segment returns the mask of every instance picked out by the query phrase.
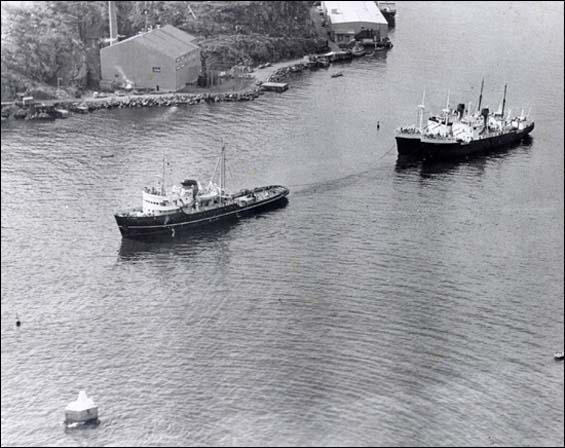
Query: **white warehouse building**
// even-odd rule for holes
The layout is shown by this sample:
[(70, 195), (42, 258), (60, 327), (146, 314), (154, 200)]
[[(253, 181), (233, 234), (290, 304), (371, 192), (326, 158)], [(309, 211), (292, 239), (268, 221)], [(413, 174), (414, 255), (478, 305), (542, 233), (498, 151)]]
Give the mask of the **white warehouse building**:
[(330, 28), (330, 37), (338, 44), (346, 44), (356, 37), (356, 35), (365, 30), (374, 35), (377, 41), (384, 39), (388, 33), (388, 23), (374, 1), (322, 1), (321, 6)]

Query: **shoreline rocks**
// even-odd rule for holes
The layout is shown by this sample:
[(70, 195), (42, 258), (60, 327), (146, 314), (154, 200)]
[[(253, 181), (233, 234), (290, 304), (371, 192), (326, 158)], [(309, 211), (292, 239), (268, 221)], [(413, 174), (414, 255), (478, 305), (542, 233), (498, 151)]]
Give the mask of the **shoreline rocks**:
[(267, 82), (280, 82), (286, 80), (291, 74), (296, 73), (300, 73), (309, 68), (311, 68), (309, 63), (304, 62), (301, 62), (287, 66), (281, 67), (276, 70), (268, 77)]
[(69, 105), (70, 110), (74, 112), (83, 112), (86, 105), (89, 112), (101, 109), (152, 107), (166, 107), (182, 105), (194, 105), (202, 103), (230, 102), (249, 101), (255, 99), (261, 94), (257, 88), (250, 91), (196, 94), (178, 93), (156, 95), (152, 95), (119, 97), (113, 97), (102, 100), (84, 100), (80, 102), (75, 102)]
[[(63, 108), (75, 113), (87, 113), (103, 109), (151, 107), (167, 107), (183, 105), (194, 105), (203, 103), (238, 102), (252, 101), (264, 93), (261, 88), (263, 82), (258, 80), (253, 88), (236, 92), (184, 93), (175, 93), (117, 96), (110, 96), (106, 98), (92, 98), (56, 100), (38, 101), (35, 106), (44, 109), (52, 109)], [(301, 73), (305, 70), (319, 68), (316, 64), (310, 61), (304, 61), (278, 68), (267, 78), (266, 82), (282, 82), (295, 73)], [(3, 117), (12, 117), (18, 119), (25, 119), (31, 112), (30, 108), (14, 105), (3, 108), (2, 113)]]
[[(103, 109), (151, 107), (168, 107), (182, 105), (194, 105), (204, 103), (233, 102), (238, 102), (251, 101), (263, 94), (258, 86), (250, 90), (235, 92), (207, 93), (200, 94), (182, 93), (178, 93), (117, 97), (113, 96), (108, 98), (102, 99), (63, 100), (59, 101), (55, 100), (47, 102), (50, 104), (36, 105), (36, 108), (47, 109), (52, 109), (63, 108), (75, 113), (85, 113)], [(2, 115), (6, 117), (11, 116), (17, 119), (25, 119), (31, 112), (31, 108), (16, 106), (14, 105), (9, 108), (5, 108)]]

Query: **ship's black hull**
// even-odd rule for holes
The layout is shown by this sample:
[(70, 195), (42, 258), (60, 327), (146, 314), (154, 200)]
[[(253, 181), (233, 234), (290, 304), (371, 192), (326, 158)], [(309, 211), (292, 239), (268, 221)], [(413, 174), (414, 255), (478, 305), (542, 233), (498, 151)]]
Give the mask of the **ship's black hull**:
[(412, 136), (396, 136), (398, 154), (402, 156), (416, 156), (420, 151), (420, 138), (419, 134)]
[(289, 192), (285, 187), (281, 192), (271, 197), (242, 206), (235, 203), (211, 210), (187, 214), (181, 211), (173, 214), (147, 217), (135, 217), (116, 214), (115, 218), (122, 236), (131, 239), (148, 239), (165, 235), (174, 236), (178, 233), (185, 232), (192, 228), (236, 220), (244, 216), (284, 206), (288, 203), (287, 196)]
[(445, 142), (439, 139), (436, 142), (432, 140), (421, 141), (420, 139), (400, 136), (396, 136), (398, 153), (401, 156), (407, 156), (430, 160), (442, 160), (462, 158), (477, 154), (486, 154), (510, 146), (519, 142), (527, 136), (534, 128), (534, 123), (520, 131), (515, 131), (478, 140), (474, 140), (468, 143), (462, 142)]

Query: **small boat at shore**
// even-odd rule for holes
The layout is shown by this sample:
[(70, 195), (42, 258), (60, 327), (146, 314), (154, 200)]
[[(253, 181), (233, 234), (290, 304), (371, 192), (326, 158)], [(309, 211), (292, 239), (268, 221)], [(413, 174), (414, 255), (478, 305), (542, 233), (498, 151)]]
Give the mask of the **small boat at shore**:
[(375, 42), (375, 43), (374, 47), (375, 51), (380, 51), (392, 49), (393, 45), (389, 38), (385, 36), (385, 38), (379, 41)]
[(396, 9), (396, 1), (375, 1), (380, 11), (383, 15), (389, 24), (390, 25), (395, 23)]
[(363, 45), (361, 45), (358, 43), (356, 43), (354, 47), (351, 49), (351, 53), (353, 57), (361, 57), (365, 55), (366, 54), (366, 50)]
[[(114, 216), (123, 238), (142, 239), (163, 235), (169, 235), (173, 237), (178, 233), (199, 226), (210, 225), (217, 222), (237, 219), (249, 213), (253, 213), (287, 204), (289, 191), (285, 186), (272, 185), (242, 190), (234, 194), (227, 191), (225, 185), (225, 148), (222, 148), (221, 155), (217, 163), (211, 181), (205, 186), (195, 180), (188, 179), (172, 187), (167, 194), (165, 187), (165, 160), (163, 160), (163, 171), (160, 183), (157, 188), (145, 188), (142, 193), (142, 207), (118, 211)], [(217, 172), (220, 179), (219, 185), (215, 182)]]
[(32, 114), (28, 115), (27, 114), (26, 120), (39, 121), (51, 121), (55, 120), (55, 116), (44, 111), (39, 111)]
[(65, 109), (61, 108), (58, 108), (54, 109), (54, 114), (56, 117), (57, 118), (68, 118), (69, 115), (69, 111)]
[(332, 76), (330, 77), (335, 78), (343, 76), (343, 73), (342, 72), (337, 72), (330, 75)]

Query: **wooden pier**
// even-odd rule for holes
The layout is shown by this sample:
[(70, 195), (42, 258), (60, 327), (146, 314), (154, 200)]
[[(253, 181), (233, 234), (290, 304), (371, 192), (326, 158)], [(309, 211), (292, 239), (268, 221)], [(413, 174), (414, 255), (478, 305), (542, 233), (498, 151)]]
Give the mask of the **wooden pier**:
[(263, 90), (268, 91), (273, 91), (281, 93), (282, 92), (286, 91), (288, 88), (288, 84), (286, 83), (268, 82), (264, 82), (261, 86)]

